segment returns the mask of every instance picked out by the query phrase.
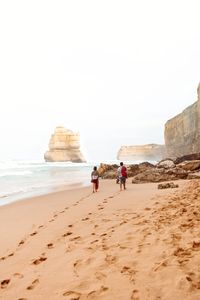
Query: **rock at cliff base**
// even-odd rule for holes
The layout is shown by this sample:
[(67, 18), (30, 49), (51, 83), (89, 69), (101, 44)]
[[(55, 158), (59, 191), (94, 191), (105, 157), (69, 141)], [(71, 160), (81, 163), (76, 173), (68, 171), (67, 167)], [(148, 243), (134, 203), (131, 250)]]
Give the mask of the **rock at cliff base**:
[(180, 186), (178, 184), (174, 184), (174, 182), (167, 182), (169, 183), (164, 183), (158, 184), (158, 189), (175, 188), (178, 188)]
[(192, 172), (194, 173), (189, 173), (188, 175), (188, 179), (200, 179), (200, 172)]
[(167, 159), (160, 161), (156, 166), (156, 167), (161, 168), (166, 168), (164, 169), (171, 168), (175, 167), (175, 164), (172, 159)]
[(157, 182), (167, 181), (171, 180), (186, 179), (188, 175), (188, 172), (180, 168), (176, 168), (176, 167), (171, 169), (159, 168), (153, 168), (144, 172), (140, 173), (132, 178), (132, 183), (136, 184), (138, 183)]
[(194, 154), (190, 154), (179, 157), (174, 160), (174, 163), (177, 164), (181, 163), (185, 161), (200, 160), (200, 153), (192, 153)]
[(177, 165), (177, 167), (179, 167), (187, 171), (194, 171), (200, 169), (200, 160), (193, 160), (191, 161), (185, 161)]

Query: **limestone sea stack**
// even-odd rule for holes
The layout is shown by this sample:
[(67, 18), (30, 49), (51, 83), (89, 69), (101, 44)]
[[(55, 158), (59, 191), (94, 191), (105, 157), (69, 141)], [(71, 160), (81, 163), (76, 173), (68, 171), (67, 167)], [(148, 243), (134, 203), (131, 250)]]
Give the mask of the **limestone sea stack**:
[(175, 158), (178, 157), (189, 154), (198, 153), (200, 152), (200, 83), (197, 90), (197, 101), (187, 108), (181, 113), (166, 122), (165, 127), (165, 137), (166, 153), (167, 157)]
[(44, 157), (45, 161), (50, 162), (64, 162), (68, 161), (75, 162), (85, 162), (85, 159), (82, 154), (80, 150), (80, 137), (79, 133), (74, 133), (74, 132), (70, 130), (60, 126), (61, 127), (56, 127), (54, 134), (51, 136), (49, 144), (49, 149), (44, 155)]
[(150, 160), (159, 161), (165, 157), (165, 147), (164, 145), (154, 144), (148, 144), (144, 145), (126, 146), (122, 146), (118, 152), (117, 157), (118, 160), (143, 160), (141, 161)]

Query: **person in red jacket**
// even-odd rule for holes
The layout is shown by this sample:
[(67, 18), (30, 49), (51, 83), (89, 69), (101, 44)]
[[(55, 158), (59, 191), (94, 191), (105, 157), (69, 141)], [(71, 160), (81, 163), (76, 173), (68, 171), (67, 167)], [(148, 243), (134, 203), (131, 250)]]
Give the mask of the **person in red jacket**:
[(120, 167), (119, 167), (117, 172), (119, 177), (120, 183), (120, 191), (122, 191), (122, 187), (125, 191), (126, 187), (127, 171), (126, 167), (123, 164), (123, 162), (120, 162)]

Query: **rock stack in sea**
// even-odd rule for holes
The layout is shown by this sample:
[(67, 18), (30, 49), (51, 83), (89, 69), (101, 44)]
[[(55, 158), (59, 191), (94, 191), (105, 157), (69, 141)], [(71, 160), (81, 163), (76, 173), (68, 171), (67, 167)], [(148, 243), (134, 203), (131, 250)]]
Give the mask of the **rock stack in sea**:
[(167, 157), (175, 158), (181, 156), (200, 152), (200, 83), (197, 89), (197, 101), (188, 107), (181, 113), (166, 122), (165, 126), (165, 137), (166, 153)]
[(56, 127), (54, 134), (51, 136), (49, 144), (49, 149), (44, 155), (44, 157), (45, 161), (50, 162), (64, 162), (68, 161), (75, 162), (85, 162), (85, 157), (84, 159), (83, 155), (80, 150), (80, 136), (79, 134), (72, 131), (63, 127), (59, 126), (60, 127)]

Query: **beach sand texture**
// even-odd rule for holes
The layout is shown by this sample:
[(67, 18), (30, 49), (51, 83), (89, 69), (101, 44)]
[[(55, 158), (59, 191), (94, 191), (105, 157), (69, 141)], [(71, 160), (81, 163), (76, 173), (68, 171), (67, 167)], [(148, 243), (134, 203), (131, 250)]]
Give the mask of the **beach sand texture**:
[(127, 191), (119, 192), (119, 187), (114, 180), (100, 181), (100, 192), (91, 194), (91, 188), (84, 188), (71, 191), (65, 191), (20, 201), (0, 208), (0, 299), (7, 300), (44, 300), (48, 299), (79, 300), (101, 299), (116, 300), (173, 300), (178, 299), (195, 300), (200, 299), (200, 233), (199, 229), (200, 221), (200, 181), (178, 181), (179, 189), (157, 190), (157, 184), (127, 184)]

